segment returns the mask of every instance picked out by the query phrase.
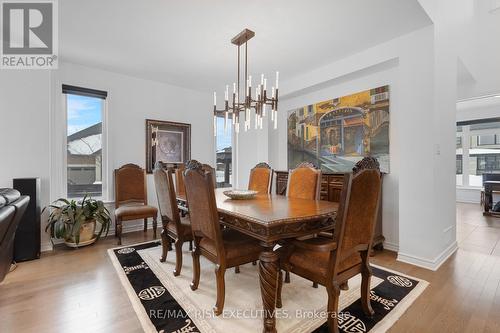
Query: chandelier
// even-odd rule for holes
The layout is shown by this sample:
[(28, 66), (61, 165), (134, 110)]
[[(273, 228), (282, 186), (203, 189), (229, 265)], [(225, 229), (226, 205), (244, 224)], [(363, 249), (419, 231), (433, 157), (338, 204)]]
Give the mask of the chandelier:
[[(238, 46), (237, 77), (237, 82), (233, 83), (233, 91), (231, 101), (229, 98), (229, 87), (227, 84), (225, 90), (224, 109), (218, 110), (216, 92), (214, 92), (214, 104), (213, 108), (214, 118), (214, 136), (217, 136), (217, 117), (224, 117), (224, 131), (227, 131), (228, 125), (233, 127), (236, 134), (240, 132), (240, 113), (244, 112), (244, 131), (250, 130), (252, 110), (254, 111), (254, 129), (263, 129), (263, 120), (266, 116), (266, 108), (270, 106), (271, 120), (274, 129), (277, 129), (278, 86), (279, 78), (279, 72), (276, 72), (275, 86), (271, 88), (271, 97), (268, 97), (267, 84), (267, 79), (261, 73), (260, 82), (255, 88), (253, 95), (252, 91), (252, 76), (248, 76), (248, 50), (247, 43), (251, 38), (255, 36), (255, 32), (245, 28), (243, 31), (231, 39), (231, 43)], [(242, 45), (244, 45), (244, 75), (245, 81), (242, 95), (240, 88), (240, 72), (241, 66), (240, 62), (241, 54), (240, 50)]]

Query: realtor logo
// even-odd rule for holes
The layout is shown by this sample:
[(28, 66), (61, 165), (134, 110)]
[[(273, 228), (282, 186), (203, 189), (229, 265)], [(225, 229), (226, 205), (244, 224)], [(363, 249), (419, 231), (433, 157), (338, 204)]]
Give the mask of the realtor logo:
[(58, 39), (57, 32), (57, 4), (55, 0), (35, 1), (15, 1), (1, 0), (1, 7), (2, 29), (1, 33), (2, 39), (0, 68), (5, 69), (52, 69), (57, 68), (57, 43)]

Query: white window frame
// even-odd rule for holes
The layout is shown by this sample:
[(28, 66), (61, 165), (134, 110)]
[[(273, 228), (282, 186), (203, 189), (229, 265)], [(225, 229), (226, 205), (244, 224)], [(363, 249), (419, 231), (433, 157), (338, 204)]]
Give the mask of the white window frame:
[[(236, 156), (237, 152), (237, 137), (235, 134), (234, 126), (232, 125), (232, 121), (233, 120), (229, 119), (227, 124), (228, 128), (231, 127), (231, 144), (232, 152), (231, 171), (232, 185), (231, 183), (232, 188), (236, 188), (237, 176), (237, 168), (236, 164), (237, 160)], [(217, 135), (213, 135), (215, 128), (212, 129), (212, 134), (214, 138), (214, 150), (213, 154), (214, 158), (214, 165), (217, 173)], [(214, 124), (211, 126), (215, 126), (215, 121)], [(218, 117), (221, 118), (223, 117)]]
[[(93, 199), (109, 202), (110, 198), (109, 174), (108, 145), (108, 98), (101, 99), (102, 111), (102, 135), (102, 171), (101, 181), (102, 183), (102, 195), (98, 197), (93, 197)], [(62, 176), (60, 189), (59, 191), (62, 197), (68, 198), (67, 187), (67, 110), (67, 94), (62, 92), (62, 117), (63, 121), (62, 132), (62, 161), (61, 176)], [(84, 197), (71, 198), (74, 200), (82, 199)]]

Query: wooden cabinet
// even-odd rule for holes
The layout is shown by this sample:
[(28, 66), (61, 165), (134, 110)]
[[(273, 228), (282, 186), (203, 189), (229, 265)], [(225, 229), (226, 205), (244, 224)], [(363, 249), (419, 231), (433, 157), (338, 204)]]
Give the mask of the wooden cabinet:
[[(325, 200), (333, 202), (340, 202), (340, 194), (342, 190), (344, 173), (323, 173), (322, 175), (320, 195), (321, 195), (321, 200)], [(382, 232), (382, 201), (381, 199), (378, 215), (374, 238), (373, 246), (377, 249), (383, 249), (383, 242), (385, 239)], [(288, 171), (275, 171), (276, 179), (275, 193), (279, 195), (285, 195), (288, 179)]]

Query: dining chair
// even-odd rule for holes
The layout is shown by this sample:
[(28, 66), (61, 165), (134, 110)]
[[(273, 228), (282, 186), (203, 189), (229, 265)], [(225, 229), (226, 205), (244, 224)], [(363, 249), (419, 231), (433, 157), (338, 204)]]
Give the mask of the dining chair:
[(176, 277), (180, 274), (182, 267), (182, 247), (185, 242), (192, 242), (193, 238), (192, 234), (191, 225), (188, 217), (181, 217), (179, 211), (177, 204), (171, 168), (164, 169), (158, 164), (154, 171), (154, 179), (160, 214), (162, 222), (162, 230), (161, 234), (162, 242), (162, 255), (159, 262), (165, 262), (168, 252), (171, 248), (171, 242), (174, 241), (176, 256), (176, 265), (173, 273)]
[(122, 225), (123, 221), (135, 220), (140, 219), (144, 219), (144, 232), (147, 232), (147, 219), (151, 217), (153, 220), (153, 228), (154, 238), (156, 238), (157, 218), (158, 211), (156, 207), (147, 204), (147, 195), (146, 174), (144, 169), (137, 165), (133, 164), (126, 164), (119, 168), (114, 170), (115, 190), (115, 234), (118, 238), (118, 245), (121, 245), (122, 229)]
[(302, 162), (294, 169), (289, 171), (287, 188), (286, 195), (288, 197), (315, 200), (320, 200), (321, 174), (321, 170), (317, 169), (312, 163), (306, 162)]
[(249, 182), (248, 186), (248, 190), (253, 190), (258, 192), (258, 194), (267, 194), (271, 193), (272, 181), (273, 175), (273, 171), (267, 163), (263, 162), (257, 164), (250, 172)]
[[(369, 255), (372, 243), (378, 211), (381, 189), (381, 181), (379, 165), (376, 159), (367, 157), (356, 164), (353, 172), (345, 175), (343, 188), (333, 238), (318, 237), (301, 241), (295, 239), (288, 245), (279, 250), (282, 268), (326, 287), (328, 295), (328, 303), (327, 307), (329, 332), (338, 333), (338, 310), (340, 290), (340, 286), (351, 278), (361, 273), (361, 302), (364, 313), (368, 316), (374, 315), (370, 302), (370, 282), (372, 271), (369, 261)], [(278, 282), (278, 305), (282, 302), (281, 298), (282, 278)]]
[[(298, 164), (295, 169), (289, 171), (286, 193), (286, 197), (298, 198), (312, 200), (320, 200), (321, 179), (322, 177), (321, 170), (315, 167), (315, 165), (309, 162), (303, 162)], [(288, 270), (285, 273), (285, 282), (290, 284), (290, 274)], [(318, 287), (315, 282), (312, 287)]]
[(202, 170), (208, 172), (210, 172), (212, 174), (212, 178), (214, 187), (215, 188), (217, 187), (216, 182), (216, 172), (215, 168), (212, 167), (208, 164), (202, 164)]
[(175, 170), (175, 189), (176, 195), (185, 196), (184, 176), (185, 165), (184, 164), (180, 164)]
[(221, 229), (216, 203), (213, 178), (213, 174), (209, 171), (205, 171), (199, 162), (191, 159), (186, 167), (185, 178), (186, 195), (194, 241), (194, 248), (192, 252), (193, 264), (193, 280), (191, 284), (191, 289), (196, 290), (199, 284), (200, 276), (200, 254), (216, 265), (215, 271), (217, 290), (217, 296), (214, 313), (219, 316), (224, 309), (225, 291), (225, 269), (252, 262), (257, 260), (262, 250), (259, 241), (229, 228)]

